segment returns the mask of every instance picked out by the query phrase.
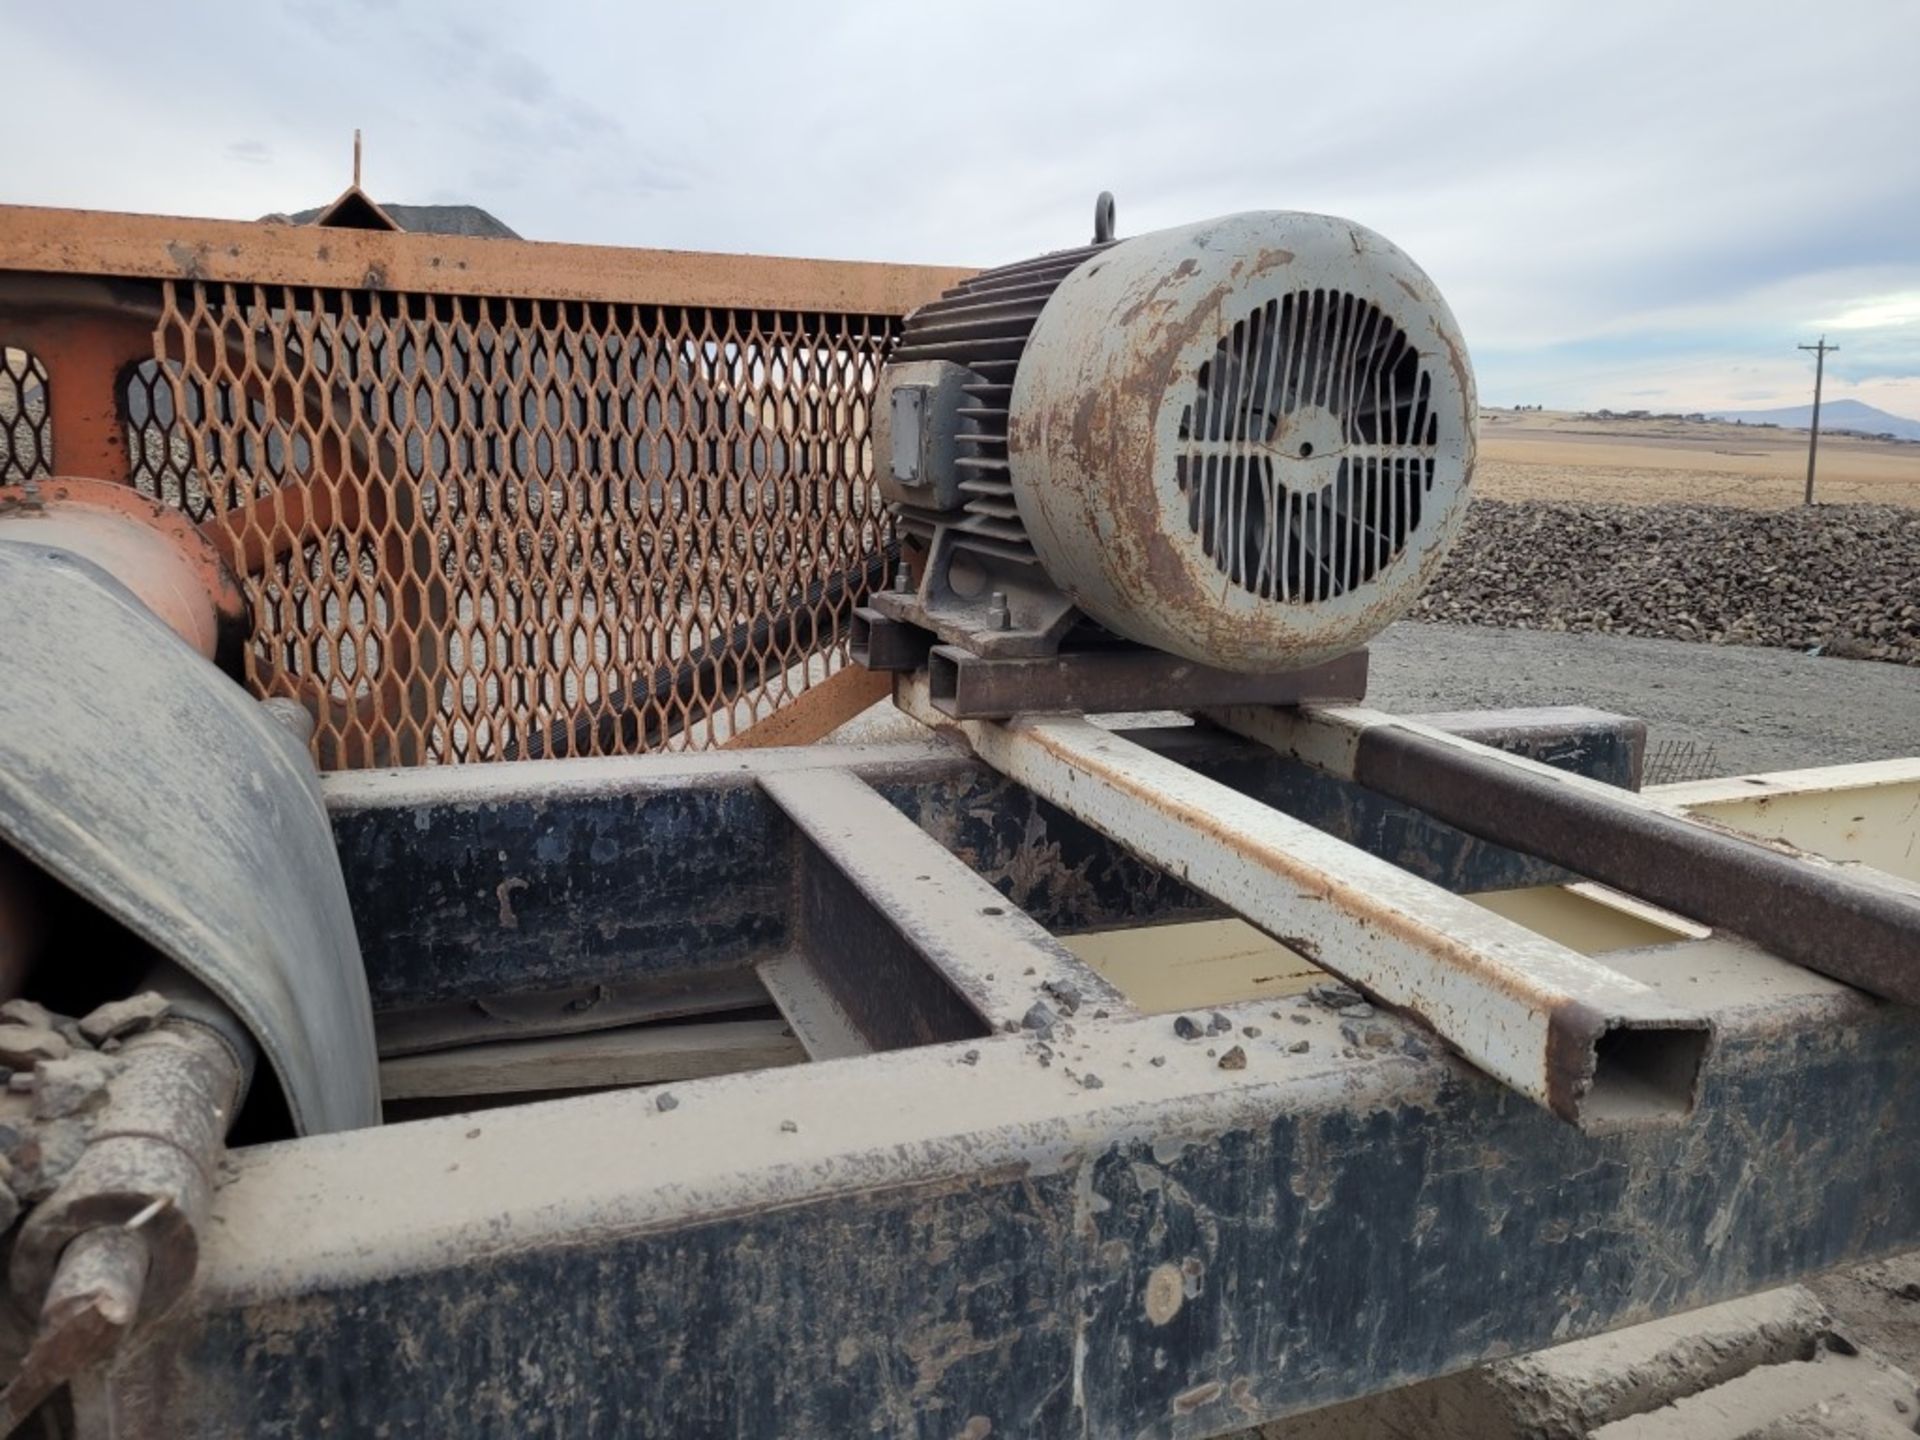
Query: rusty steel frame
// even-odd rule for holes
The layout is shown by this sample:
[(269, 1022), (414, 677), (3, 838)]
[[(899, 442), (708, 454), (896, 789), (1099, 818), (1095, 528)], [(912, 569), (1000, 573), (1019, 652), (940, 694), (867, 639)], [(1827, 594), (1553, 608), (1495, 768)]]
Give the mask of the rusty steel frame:
[(1365, 649), (1298, 670), (1258, 675), (1219, 670), (1161, 652), (1139, 649), (1069, 652), (1047, 657), (982, 657), (957, 646), (934, 645), (925, 657), (929, 699), (933, 709), (952, 719), (1002, 719), (1021, 713), (1070, 713), (1101, 714), (1233, 704), (1291, 705), (1359, 700), (1365, 695), (1369, 662)]
[(1354, 706), (1298, 709), (1228, 708), (1213, 716), (1226, 727), (1384, 794), (1419, 804), (1431, 814), (1490, 841), (1526, 851), (1704, 924), (1742, 934), (1771, 952), (1885, 998), (1920, 1004), (1920, 886), (1859, 865), (1839, 864), (1782, 842), (1743, 835), (1654, 797), (1582, 780), (1413, 721)]
[[(215, 1197), (199, 1282), (173, 1315), (75, 1388), (79, 1439), (331, 1432), (416, 1436), (521, 1434), (535, 1421), (567, 1434), (784, 1437), (1124, 1434), (1194, 1440), (1475, 1363), (1683, 1310), (1920, 1243), (1920, 1019), (1736, 941), (1690, 939), (1610, 956), (1609, 963), (1715, 1028), (1690, 1122), (1590, 1134), (1560, 1123), (1430, 1042), (1422, 1023), (1313, 996), (1220, 1005), (1199, 1035), (1121, 1006), (1048, 933), (1115, 923), (1130, 904), (1135, 924), (1193, 915), (1169, 876), (1149, 884), (1123, 850), (949, 746), (921, 743), (341, 775), (325, 786), (379, 996), (403, 973), (465, 995), (579, 953), (568, 935), (614, 937), (603, 975), (774, 973), (776, 999), (828, 1024), (809, 1033), (826, 1062), (428, 1120), (239, 1151)], [(1506, 862), (1475, 840), (1220, 732), (1181, 731), (1131, 739), (1409, 863), (1477, 856), (1447, 870), (1468, 887), (1495, 882)], [(1568, 718), (1562, 757), (1594, 766), (1608, 747)], [(863, 995), (866, 1036), (839, 1005)], [(1399, 817), (1383, 829), (1362, 818), (1384, 803)], [(635, 913), (636, 882), (663, 913)]]
[[(1314, 962), (1395, 1006), (1417, 1015), (1477, 1066), (1563, 1119), (1590, 1130), (1683, 1120), (1694, 1106), (1711, 1027), (1703, 1016), (1638, 982), (1381, 860), (1079, 718), (1034, 716), (1006, 724), (969, 720), (956, 726), (981, 760), (1174, 874)], [(935, 727), (945, 721), (921, 674), (896, 681), (896, 699), (908, 713)]]
[(856, 314), (904, 314), (975, 272), (970, 268), (804, 259), (386, 232), (0, 204), (0, 272), (266, 285), (562, 301), (589, 301)]
[[(828, 733), (878, 692), (851, 682), (813, 693), (843, 665), (849, 609), (896, 562), (866, 456), (870, 393), (899, 317), (969, 273), (966, 269), (720, 255), (0, 206), (0, 335), (44, 364), (56, 473), (140, 485), (196, 521), (237, 575), (255, 622), (241, 662), (255, 694), (296, 698), (315, 714), (314, 752), (325, 768), (800, 741)], [(749, 731), (811, 694), (807, 710), (751, 741)], [(129, 409), (133, 385), (145, 386), (146, 418)]]

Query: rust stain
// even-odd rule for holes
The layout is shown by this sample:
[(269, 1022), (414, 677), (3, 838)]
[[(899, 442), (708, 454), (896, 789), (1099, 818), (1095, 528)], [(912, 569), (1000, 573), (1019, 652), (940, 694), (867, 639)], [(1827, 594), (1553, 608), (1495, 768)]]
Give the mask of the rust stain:
[(1144, 1291), (1143, 1306), (1148, 1322), (1157, 1327), (1166, 1324), (1176, 1316), (1184, 1304), (1184, 1283), (1181, 1270), (1171, 1263), (1162, 1263), (1150, 1273)]
[(514, 891), (529, 888), (527, 881), (518, 877), (509, 877), (501, 882), (496, 888), (499, 922), (503, 928), (517, 929), (519, 924), (517, 916), (512, 907), (512, 895)]
[(1175, 1396), (1172, 1402), (1173, 1412), (1177, 1415), (1189, 1414), (1218, 1400), (1226, 1388), (1222, 1382), (1215, 1380), (1195, 1386)]

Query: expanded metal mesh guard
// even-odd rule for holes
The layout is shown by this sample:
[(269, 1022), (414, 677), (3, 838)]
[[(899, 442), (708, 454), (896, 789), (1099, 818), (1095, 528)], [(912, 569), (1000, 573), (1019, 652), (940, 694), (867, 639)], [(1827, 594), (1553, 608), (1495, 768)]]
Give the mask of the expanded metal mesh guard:
[(319, 713), (315, 753), (329, 768), (617, 753), (715, 745), (845, 664), (845, 625), (866, 589), (887, 573), (894, 539), (873, 484), (869, 400), (899, 323), (895, 316), (756, 312), (169, 281), (153, 366), (130, 377), (128, 410), (136, 483), (200, 520), (241, 576), (254, 616), (245, 677), (259, 695), (295, 695)]
[(0, 485), (20, 484), (49, 475), (52, 467), (52, 437), (48, 406), (48, 375), (45, 366), (31, 351), (0, 343)]

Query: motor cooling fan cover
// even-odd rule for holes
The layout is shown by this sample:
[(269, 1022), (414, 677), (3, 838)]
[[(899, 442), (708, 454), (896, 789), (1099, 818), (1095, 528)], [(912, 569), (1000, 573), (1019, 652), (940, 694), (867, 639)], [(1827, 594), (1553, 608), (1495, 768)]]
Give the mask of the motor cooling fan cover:
[(1393, 244), (1351, 221), (1297, 212), (1253, 212), (1130, 239), (1089, 258), (1061, 283), (1035, 324), (1014, 381), (1008, 420), (1009, 473), (1020, 517), (1049, 576), (1084, 612), (1124, 637), (1215, 666), (1258, 673), (1311, 665), (1354, 649), (1407, 609), (1436, 568), (1463, 521), (1475, 450), (1476, 396), (1466, 349), (1451, 313), (1429, 278)]

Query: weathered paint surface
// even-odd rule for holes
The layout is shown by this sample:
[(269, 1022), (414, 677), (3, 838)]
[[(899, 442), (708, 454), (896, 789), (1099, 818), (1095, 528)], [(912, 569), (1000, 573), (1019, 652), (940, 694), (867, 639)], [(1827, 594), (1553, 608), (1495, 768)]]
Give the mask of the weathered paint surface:
[(396, 810), (334, 811), (335, 835), (354, 905), (375, 1006), (380, 1009), (659, 973), (743, 968), (785, 939), (789, 845), (784, 821), (751, 782), (660, 787), (637, 794)]
[(1354, 1023), (1303, 999), (1275, 1021), (1264, 1004), (1228, 1012), (1248, 1067), (1230, 1073), (1161, 1018), (1079, 1028), (1043, 1062), (1033, 1042), (1012, 1036), (679, 1086), (671, 1112), (639, 1094), (592, 1097), (279, 1146), (244, 1155), (217, 1203), (219, 1237), (193, 1309), (127, 1361), (82, 1413), (114, 1412), (123, 1436), (714, 1436), (1198, 1436), (1773, 1285), (1809, 1270), (1920, 1244), (1920, 1021), (1762, 956), (1737, 957), (1752, 973), (1691, 972), (1685, 945), (1660, 962), (1667, 985), (1710, 995), (1721, 1036), (1692, 1125), (1594, 1138), (1557, 1123), (1384, 1016)]
[[(962, 721), (957, 727), (986, 762), (1182, 878), (1315, 963), (1426, 1020), (1442, 1038), (1488, 1072), (1570, 1122), (1590, 1127), (1670, 1121), (1690, 1113), (1709, 1027), (1691, 1007), (1658, 996), (1646, 987), (1275, 809), (1254, 801), (1082, 719), (1034, 716), (1007, 724)], [(922, 681), (902, 685), (903, 705), (933, 723)], [(1610, 1065), (1616, 1035), (1636, 1031), (1626, 1055), (1649, 1064)]]
[[(581, 984), (747, 968), (789, 946), (795, 836), (783, 813), (758, 790), (758, 776), (839, 765), (850, 768), (1048, 930), (1057, 934), (1218, 914), (1213, 902), (978, 762), (933, 744), (639, 759), (579, 760), (329, 776), (323, 783), (377, 1010)], [(1413, 810), (1237, 738), (1191, 728), (1143, 733), (1151, 748), (1454, 890), (1506, 889), (1555, 881), (1565, 873), (1442, 827)], [(1552, 712), (1508, 741), (1549, 762), (1612, 780), (1627, 776), (1629, 722), (1591, 712)]]
[(1220, 717), (1238, 732), (1331, 767), (1346, 778), (1410, 801), (1478, 835), (1522, 848), (1692, 919), (1750, 937), (1776, 953), (1889, 999), (1920, 1003), (1920, 982), (1911, 959), (1920, 942), (1920, 885), (1869, 868), (1838, 865), (1777, 838), (1758, 838), (1651, 796), (1634, 794), (1467, 741), (1424, 724), (1357, 707), (1304, 708), (1294, 713), (1262, 708), (1228, 710)]
[(19, 206), (0, 206), (0, 271), (196, 280), (571, 300), (611, 300), (749, 308), (904, 313), (973, 273), (967, 269), (622, 248)]
[(990, 883), (849, 771), (818, 771), (765, 777), (762, 785), (799, 831), (797, 942), (842, 1008), (875, 1047), (962, 1038), (992, 1029), (1023, 1028), (1044, 1031), (1083, 1008), (1103, 1016), (1133, 1012), (1125, 998), (1023, 911), (1008, 904)]
[[(1475, 387), (1461, 332), (1433, 282), (1397, 246), (1354, 222), (1297, 212), (1252, 212), (1131, 238), (1082, 262), (1051, 296), (1022, 352), (1010, 402), (1008, 450), (1019, 517), (1051, 580), (1088, 614), (1127, 638), (1204, 663), (1252, 673), (1311, 665), (1354, 649), (1405, 611), (1437, 568), (1463, 523), (1475, 452)], [(1338, 365), (1312, 364), (1268, 394), (1268, 367), (1285, 367), (1269, 338), (1259, 386), (1223, 387), (1233, 414), (1201, 437), (1182, 437), (1205, 367), (1250, 314), (1287, 296), (1353, 297), (1379, 309), (1421, 363), (1438, 443), (1418, 448), (1436, 464), (1403, 543), (1367, 578), (1353, 582), (1339, 563), (1341, 593), (1281, 598), (1232, 581), (1207, 553), (1176, 478), (1178, 458), (1200, 446), (1270, 463), (1263, 514), (1275, 510), (1270, 534), (1325, 525), (1325, 511), (1301, 508), (1333, 494), (1348, 457), (1395, 455), (1405, 464), (1415, 447), (1366, 443), (1339, 416), (1364, 400), (1339, 389), (1328, 397), (1329, 370), (1351, 385)], [(1317, 395), (1322, 424), (1289, 434), (1296, 396)], [(1283, 517), (1273, 498), (1275, 480), (1296, 498)], [(1324, 323), (1340, 347), (1360, 338), (1338, 330), (1330, 309)], [(1325, 344), (1317, 309), (1306, 348)]]

